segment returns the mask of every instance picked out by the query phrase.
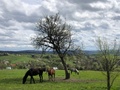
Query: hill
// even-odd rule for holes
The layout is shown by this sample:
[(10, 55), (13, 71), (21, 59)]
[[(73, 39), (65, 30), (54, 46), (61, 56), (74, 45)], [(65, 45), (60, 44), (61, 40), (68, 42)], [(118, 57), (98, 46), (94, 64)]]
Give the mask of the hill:
[[(41, 54), (43, 52), (36, 50), (24, 50), (20, 51), (0, 51), (0, 53), (4, 53), (17, 54)], [(87, 54), (92, 55), (93, 54), (95, 54), (99, 51), (94, 51), (90, 50), (92, 51), (85, 50), (84, 52)], [(52, 51), (48, 51), (45, 53), (54, 53)]]

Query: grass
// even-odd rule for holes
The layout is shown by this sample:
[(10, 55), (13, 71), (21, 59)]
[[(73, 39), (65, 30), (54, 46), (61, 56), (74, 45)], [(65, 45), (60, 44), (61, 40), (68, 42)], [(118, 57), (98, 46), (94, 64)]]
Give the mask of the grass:
[(32, 58), (31, 57), (31, 56), (27, 54), (18, 55), (16, 54), (11, 54), (7, 56), (0, 56), (0, 60), (7, 60), (11, 62), (12, 63), (23, 62), (27, 62), (31, 60), (35, 60)]
[[(77, 76), (74, 72), (71, 76), (71, 79), (67, 80), (63, 80), (64, 78), (64, 71), (62, 70), (57, 70), (56, 73), (56, 81), (52, 82), (53, 81), (48, 81), (48, 78), (46, 73), (44, 71), (44, 82), (40, 83), (39, 82), (39, 76), (35, 76), (34, 78), (36, 82), (35, 84), (29, 84), (29, 81), (30, 77), (28, 77), (26, 84), (22, 84), (22, 78), (27, 70), (26, 69), (22, 70), (16, 69), (12, 69), (14, 70), (0, 70), (0, 90), (106, 90), (106, 83), (105, 79), (106, 80), (104, 76), (101, 72), (97, 71), (80, 71), (80, 74), (78, 75)], [(120, 75), (116, 80), (112, 88), (112, 90), (120, 90)]]
[[(30, 76), (27, 80), (26, 84), (24, 86), (22, 83), (22, 79), (24, 75), (27, 70), (25, 69), (13, 69), (11, 70), (0, 70), (0, 90), (32, 90), (106, 90), (106, 79), (104, 75), (101, 72), (97, 71), (80, 71), (80, 74), (78, 75), (74, 74), (76, 73), (71, 74), (71, 78), (68, 80), (63, 80), (64, 78), (64, 71), (62, 70), (57, 70), (56, 73), (56, 80), (57, 81), (53, 82), (48, 81), (48, 78), (46, 73), (44, 73), (44, 81), (43, 83), (39, 83), (39, 76), (35, 76), (34, 79), (35, 77), (36, 84), (29, 84), (29, 82)], [(24, 61), (27, 62), (31, 60), (37, 60), (33, 58), (31, 58), (31, 55), (27, 54), (23, 54), (19, 55), (15, 54), (11, 54), (7, 56), (2, 56), (1, 55), (0, 60), (7, 60), (11, 62), (11, 63), (24, 62)], [(120, 90), (120, 75), (115, 81), (115, 83), (113, 85), (112, 90)], [(53, 56), (49, 56), (50, 57), (52, 57), (52, 60), (60, 60), (57, 57), (52, 55)], [(72, 62), (68, 60), (68, 63), (71, 64), (72, 64)], [(48, 55), (43, 56), (46, 58), (48, 58), (48, 56)]]

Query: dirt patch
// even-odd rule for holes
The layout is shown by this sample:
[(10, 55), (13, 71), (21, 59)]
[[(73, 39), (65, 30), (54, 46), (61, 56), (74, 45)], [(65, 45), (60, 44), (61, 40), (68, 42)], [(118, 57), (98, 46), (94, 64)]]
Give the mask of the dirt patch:
[(72, 79), (65, 79), (58, 77), (60, 78), (56, 77), (58, 78), (55, 78), (55, 82), (83, 82), (87, 83), (92, 82), (104, 82), (104, 80), (83, 80), (71, 78)]

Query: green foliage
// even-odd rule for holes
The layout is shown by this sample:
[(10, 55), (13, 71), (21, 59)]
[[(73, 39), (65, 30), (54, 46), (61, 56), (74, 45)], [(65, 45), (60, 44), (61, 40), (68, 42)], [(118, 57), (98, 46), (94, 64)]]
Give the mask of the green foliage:
[(33, 60), (33, 58), (30, 58), (32, 57), (28, 54), (10, 54), (7, 56), (0, 56), (0, 60), (7, 60), (11, 62), (12, 63), (20, 62), (24, 62), (25, 61), (26, 62), (30, 60)]
[[(28, 54), (10, 54), (6, 56), (0, 56), (0, 62), (3, 61), (5, 61), (3, 63), (4, 65), (6, 61), (10, 62), (6, 65), (6, 67), (11, 66), (13, 68), (21, 68), (19, 69), (25, 68), (25, 65), (28, 61), (33, 60), (35, 59), (30, 57), (32, 56)], [(14, 66), (12, 65), (15, 64)], [(5, 67), (4, 66), (4, 68), (5, 68)]]
[[(63, 66), (60, 59), (59, 58), (56, 54), (42, 54), (44, 55), (38, 54), (9, 54), (6, 56), (0, 56), (0, 69), (4, 69), (9, 66), (11, 66), (11, 64), (15, 64), (17, 65), (11, 68), (22, 69), (33, 67), (40, 67), (45, 66), (54, 67), (58, 67), (59, 69), (63, 69)], [(69, 68), (73, 68), (74, 67), (80, 70), (101, 70), (99, 65), (98, 65), (97, 61), (95, 61), (88, 59), (84, 58), (80, 58), (76, 59), (76, 57), (71, 55), (72, 56), (66, 56), (65, 60), (67, 64), (68, 69)], [(4, 64), (5, 62), (6, 61), (10, 62), (8, 64)], [(93, 58), (94, 58), (94, 56), (90, 56)], [(120, 68), (116, 69), (119, 70)], [(97, 55), (96, 56), (97, 58)]]

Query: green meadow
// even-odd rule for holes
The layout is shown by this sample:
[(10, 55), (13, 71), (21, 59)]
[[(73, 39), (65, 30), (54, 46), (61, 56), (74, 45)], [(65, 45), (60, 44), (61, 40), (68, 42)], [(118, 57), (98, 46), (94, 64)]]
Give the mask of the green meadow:
[[(0, 90), (106, 90), (106, 79), (104, 75), (99, 71), (80, 71), (80, 74), (78, 75), (74, 73), (71, 74), (71, 78), (68, 80), (64, 80), (64, 71), (62, 70), (56, 70), (56, 76), (55, 81), (48, 81), (47, 73), (45, 72), (43, 73), (44, 79), (45, 80), (41, 83), (39, 83), (39, 76), (34, 76), (34, 78), (36, 82), (35, 84), (31, 84), (29, 83), (30, 77), (27, 78), (26, 84), (22, 84), (22, 79), (24, 75), (27, 70), (28, 69), (17, 69), (7, 70), (3, 69), (5, 70), (0, 70)], [(120, 90), (120, 75), (115, 81), (115, 83), (113, 85), (111, 90)]]
[[(42, 65), (58, 66), (58, 68), (61, 68), (62, 66), (59, 61), (59, 59), (56, 55), (46, 54), (41, 58), (39, 55), (40, 54), (35, 54), (35, 57), (32, 57), (31, 54), (10, 54), (7, 56), (0, 56), (1, 65), (0, 67), (4, 66), (2, 67), (5, 69), (0, 69), (0, 90), (106, 90), (106, 76), (103, 75), (102, 72), (98, 71), (90, 70), (80, 70), (80, 74), (78, 75), (73, 72), (68, 80), (64, 80), (65, 77), (64, 70), (56, 70), (56, 76), (55, 81), (50, 81), (49, 82), (48, 77), (46, 72), (43, 73), (44, 80), (41, 84), (39, 81), (39, 76), (34, 76), (34, 78), (36, 82), (35, 84), (30, 84), (30, 77), (27, 78), (26, 84), (22, 84), (22, 79), (24, 75), (28, 69), (21, 69), (21, 66), (27, 65), (28, 63), (28, 62), (36, 66), (36, 65), (40, 64), (39, 65), (43, 64)], [(115, 81), (113, 85), (111, 90), (120, 90), (120, 74)], [(69, 57), (69, 58), (67, 61), (68, 64), (72, 66), (74, 65), (73, 60), (73, 58)], [(7, 70), (4, 68), (12, 64), (16, 64), (16, 67), (12, 67), (12, 69), (11, 70)], [(8, 65), (3, 66), (3, 62), (5, 61), (9, 61)], [(27, 68), (29, 68), (28, 66)], [(31, 61), (33, 62), (30, 62)]]

